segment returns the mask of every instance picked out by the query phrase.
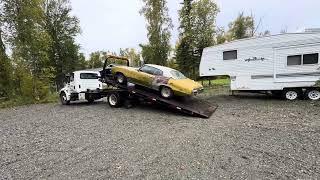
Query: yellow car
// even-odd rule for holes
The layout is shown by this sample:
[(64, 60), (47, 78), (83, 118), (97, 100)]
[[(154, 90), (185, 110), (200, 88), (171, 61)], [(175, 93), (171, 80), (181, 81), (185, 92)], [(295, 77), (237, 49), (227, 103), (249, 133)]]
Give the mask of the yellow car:
[(140, 68), (135, 68), (123, 66), (116, 66), (111, 69), (112, 74), (115, 76), (117, 83), (121, 84), (125, 84), (129, 82), (142, 86), (155, 90), (160, 92), (161, 96), (165, 98), (170, 98), (174, 96), (187, 96), (196, 95), (203, 91), (203, 86), (200, 84), (192, 80), (187, 78), (180, 72), (176, 70), (170, 68), (157, 65), (147, 64)]

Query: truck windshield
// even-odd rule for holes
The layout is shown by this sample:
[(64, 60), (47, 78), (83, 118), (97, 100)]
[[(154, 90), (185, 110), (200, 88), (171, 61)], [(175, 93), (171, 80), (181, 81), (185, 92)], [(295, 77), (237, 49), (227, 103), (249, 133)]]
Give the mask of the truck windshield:
[(98, 79), (98, 75), (94, 73), (81, 73), (80, 75), (80, 79)]
[(170, 74), (171, 74), (173, 79), (187, 79), (182, 73), (176, 70), (172, 70), (171, 72), (170, 70)]

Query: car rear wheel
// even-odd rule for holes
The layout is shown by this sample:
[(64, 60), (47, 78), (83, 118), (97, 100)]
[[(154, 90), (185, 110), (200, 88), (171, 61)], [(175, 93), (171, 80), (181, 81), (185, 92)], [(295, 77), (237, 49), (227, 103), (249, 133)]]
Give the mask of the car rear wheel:
[(314, 100), (315, 101), (320, 99), (320, 91), (317, 89), (309, 89), (311, 90), (307, 90), (306, 93), (306, 97), (311, 100)]
[(168, 87), (163, 86), (160, 91), (161, 96), (168, 99), (169, 97), (170, 99), (173, 95), (173, 91)]
[(67, 100), (67, 97), (65, 93), (63, 91), (60, 95), (60, 100), (62, 105), (69, 105), (70, 104), (70, 100)]
[(121, 73), (117, 73), (116, 75), (116, 79), (117, 83), (122, 84), (126, 84), (127, 82), (127, 78)]

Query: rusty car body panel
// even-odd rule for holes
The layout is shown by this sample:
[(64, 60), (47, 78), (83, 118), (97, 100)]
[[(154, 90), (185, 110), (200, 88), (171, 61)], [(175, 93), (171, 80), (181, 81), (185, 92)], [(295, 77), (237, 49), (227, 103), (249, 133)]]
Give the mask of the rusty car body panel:
[[(112, 74), (115, 75), (118, 73), (122, 73), (128, 80), (130, 82), (136, 84), (159, 91), (163, 85), (164, 86), (169, 87), (173, 92), (175, 96), (187, 96), (196, 95), (203, 91), (203, 86), (197, 82), (187, 78), (183, 78), (179, 79), (172, 77), (170, 74), (172, 71), (181, 73), (171, 68), (155, 65), (148, 64), (140, 68), (136, 68), (124, 66), (117, 66), (112, 68)], [(148, 66), (158, 70), (163, 73), (156, 74), (158, 73), (153, 74), (144, 72), (143, 73), (142, 68)]]

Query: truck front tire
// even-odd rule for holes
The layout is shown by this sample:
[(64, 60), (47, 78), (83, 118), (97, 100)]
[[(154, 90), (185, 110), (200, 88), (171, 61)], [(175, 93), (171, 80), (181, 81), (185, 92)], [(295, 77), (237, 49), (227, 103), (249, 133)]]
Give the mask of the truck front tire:
[(62, 105), (69, 105), (70, 104), (70, 100), (67, 100), (67, 96), (63, 91), (60, 95), (60, 100)]

